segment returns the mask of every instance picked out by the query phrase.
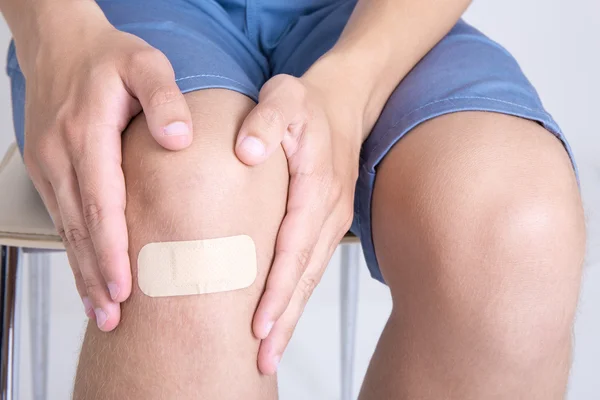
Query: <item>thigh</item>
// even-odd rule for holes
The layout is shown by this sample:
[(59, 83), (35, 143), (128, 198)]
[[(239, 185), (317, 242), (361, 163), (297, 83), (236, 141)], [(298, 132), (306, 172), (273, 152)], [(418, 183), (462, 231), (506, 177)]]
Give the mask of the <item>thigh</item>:
[[(237, 160), (233, 151), (235, 136), (244, 118), (254, 103), (245, 96), (225, 90), (208, 90), (186, 94), (194, 122), (194, 140), (191, 147), (181, 152), (170, 152), (158, 146), (148, 133), (143, 116), (136, 118), (124, 134), (123, 162), (127, 191), (127, 218), (129, 234), (129, 248), (134, 284), (131, 296), (122, 306), (122, 321), (115, 331), (107, 334), (99, 331), (93, 322), (89, 324), (84, 341), (75, 388), (75, 398), (121, 398), (144, 399), (209, 398), (232, 399), (242, 398), (269, 399), (276, 398), (275, 378), (262, 376), (257, 369), (258, 340), (252, 334), (251, 321), (271, 264), (276, 236), (285, 208), (287, 188), (287, 165), (283, 151), (279, 151), (264, 166), (248, 167)], [(256, 243), (259, 272), (256, 281), (248, 288), (229, 292), (175, 297), (154, 298), (143, 295), (137, 284), (137, 255), (144, 245), (151, 242), (191, 240), (239, 235), (248, 234)]]

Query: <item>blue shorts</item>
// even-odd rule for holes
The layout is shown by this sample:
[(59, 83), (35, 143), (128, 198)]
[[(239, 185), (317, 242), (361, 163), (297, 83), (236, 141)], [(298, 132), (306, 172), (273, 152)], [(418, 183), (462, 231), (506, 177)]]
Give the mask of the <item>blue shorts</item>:
[[(208, 88), (225, 88), (239, 92), (257, 101), (260, 88), (273, 75), (282, 73), (300, 76), (325, 52), (334, 45), (354, 8), (356, 0), (97, 0), (112, 24), (121, 30), (137, 35), (164, 53), (172, 63), (180, 89), (185, 92)], [(372, 240), (371, 217), (371, 202), (378, 165), (396, 142), (418, 124), (441, 115), (461, 111), (486, 111), (508, 114), (536, 121), (562, 140), (569, 152), (569, 148), (557, 124), (544, 109), (538, 95), (513, 58), (506, 50), (461, 20), (411, 71), (394, 91), (361, 151), (360, 171), (356, 189), (354, 222), (351, 229), (361, 240), (368, 267), (373, 277), (383, 282)], [(9, 51), (7, 70), (11, 78), (15, 130), (21, 150), (23, 143), (25, 81), (20, 71), (12, 43)]]

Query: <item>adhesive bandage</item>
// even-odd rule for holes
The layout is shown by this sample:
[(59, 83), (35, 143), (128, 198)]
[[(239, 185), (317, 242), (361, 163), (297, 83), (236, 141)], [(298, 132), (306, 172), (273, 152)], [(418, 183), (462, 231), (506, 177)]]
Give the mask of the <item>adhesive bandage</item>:
[(234, 290), (248, 287), (256, 280), (257, 270), (256, 250), (252, 238), (246, 235), (202, 240), (147, 243), (138, 253), (138, 284), (143, 293), (152, 297), (179, 296), (211, 293)]

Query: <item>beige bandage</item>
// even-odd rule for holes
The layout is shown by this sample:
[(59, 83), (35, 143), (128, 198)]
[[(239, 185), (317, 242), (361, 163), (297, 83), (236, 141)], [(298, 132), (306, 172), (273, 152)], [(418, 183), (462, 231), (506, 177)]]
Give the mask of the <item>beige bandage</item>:
[(147, 243), (140, 251), (138, 255), (138, 284), (143, 293), (152, 297), (191, 295), (228, 291), (249, 287), (255, 280), (257, 273), (257, 265), (255, 245), (251, 237), (244, 235), (237, 236), (203, 240)]

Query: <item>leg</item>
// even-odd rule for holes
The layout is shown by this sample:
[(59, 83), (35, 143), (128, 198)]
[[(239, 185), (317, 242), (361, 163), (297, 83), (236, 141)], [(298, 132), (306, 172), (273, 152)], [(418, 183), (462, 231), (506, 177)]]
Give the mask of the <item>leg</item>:
[[(253, 102), (243, 95), (225, 90), (203, 90), (186, 95), (193, 115), (195, 131), (192, 147), (177, 153), (161, 150), (148, 133), (143, 117), (136, 118), (124, 135), (123, 161), (127, 190), (127, 215), (130, 243), (130, 255), (134, 282), (132, 296), (123, 306), (121, 323), (113, 333), (102, 333), (90, 322), (84, 340), (74, 391), (75, 399), (240, 399), (277, 399), (276, 379), (259, 374), (257, 367), (258, 340), (251, 333), (251, 321), (271, 263), (277, 231), (285, 210), (288, 173), (283, 150), (278, 153), (262, 166), (250, 168), (239, 162), (233, 153), (234, 139), (243, 119), (253, 106)], [(229, 292), (191, 296), (151, 298), (144, 295), (137, 285), (137, 254), (143, 245), (150, 242), (199, 239), (248, 234), (256, 243), (259, 271), (257, 280), (250, 288)]]
[(31, 367), (33, 398), (36, 400), (44, 400), (47, 396), (47, 379), (49, 326), (50, 300), (50, 254), (46, 252), (36, 251), (29, 254), (29, 285), (30, 301), (29, 305), (30, 327), (31, 351)]
[(392, 292), (393, 310), (371, 363), (361, 394), (361, 399), (516, 399), (563, 399), (569, 370), (573, 320), (578, 294), (584, 250), (584, 219), (576, 182), (569, 159), (560, 142), (537, 124), (522, 119), (491, 113), (468, 112), (451, 114), (431, 120), (419, 126), (392, 149), (378, 170), (372, 207), (375, 248), (382, 272)]

